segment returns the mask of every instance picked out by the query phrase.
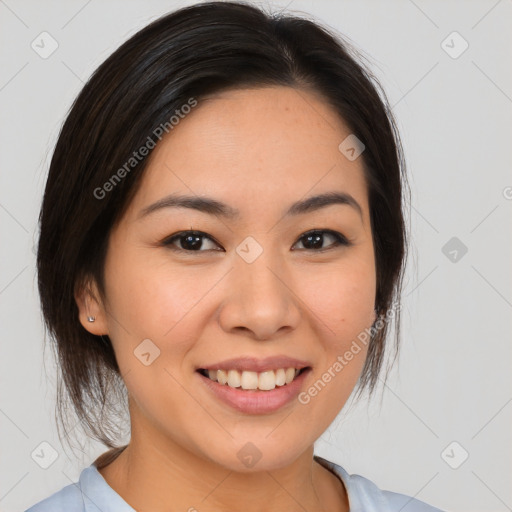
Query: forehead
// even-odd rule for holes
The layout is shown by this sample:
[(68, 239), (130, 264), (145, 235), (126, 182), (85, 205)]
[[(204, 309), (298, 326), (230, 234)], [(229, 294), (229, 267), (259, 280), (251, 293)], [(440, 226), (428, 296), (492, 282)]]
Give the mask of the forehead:
[(367, 209), (367, 196), (362, 157), (350, 162), (339, 149), (340, 144), (351, 132), (335, 111), (316, 94), (287, 87), (265, 87), (267, 88), (225, 91), (199, 100), (197, 106), (187, 115), (183, 116), (152, 152), (143, 180), (133, 202), (132, 210), (139, 209), (167, 194), (178, 192), (183, 194), (214, 197), (240, 210), (242, 216), (254, 206), (281, 204), (290, 204), (300, 198), (331, 191), (346, 192), (355, 197), (363, 209)]

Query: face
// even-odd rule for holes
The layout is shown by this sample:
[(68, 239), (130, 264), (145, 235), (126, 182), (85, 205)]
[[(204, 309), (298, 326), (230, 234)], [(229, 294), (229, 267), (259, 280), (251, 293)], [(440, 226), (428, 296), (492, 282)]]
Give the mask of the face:
[[(224, 92), (203, 100), (153, 150), (147, 171), (127, 212), (111, 234), (105, 266), (106, 300), (80, 306), (83, 325), (92, 333), (109, 335), (130, 397), (132, 441), (156, 445), (159, 449), (184, 450), (207, 462), (238, 471), (252, 471), (243, 456), (251, 451), (262, 456), (254, 468), (267, 471), (292, 462), (318, 439), (340, 411), (355, 386), (366, 357), (366, 347), (360, 344), (357, 353), (352, 342), (373, 323), (376, 286), (375, 263), (362, 158), (350, 161), (337, 147), (351, 133), (329, 106), (314, 94), (285, 86)], [(228, 359), (251, 358), (257, 361), (283, 355), (300, 361), (309, 368), (288, 386), (293, 387), (290, 399), (281, 384), (271, 391), (232, 391), (202, 376), (197, 370), (210, 368)], [(210, 198), (225, 205), (232, 215), (167, 204), (147, 208), (171, 195)], [(344, 201), (288, 211), (293, 204), (330, 192), (344, 195)], [(270, 366), (295, 366), (287, 361), (271, 361)], [(87, 313), (97, 316), (94, 325), (85, 320)], [(261, 385), (270, 376), (255, 375)], [(253, 382), (254, 374), (247, 374), (244, 382)], [(236, 375), (231, 371), (231, 383), (236, 384)]]

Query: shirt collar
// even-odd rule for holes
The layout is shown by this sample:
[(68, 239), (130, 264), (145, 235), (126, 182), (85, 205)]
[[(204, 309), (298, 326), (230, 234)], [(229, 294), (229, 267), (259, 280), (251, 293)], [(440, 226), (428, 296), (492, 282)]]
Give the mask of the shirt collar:
[(339, 477), (345, 488), (349, 505), (350, 512), (381, 512), (388, 509), (386, 499), (380, 489), (372, 482), (358, 475), (351, 475), (342, 467), (317, 455), (313, 455), (315, 460)]
[(80, 475), (79, 482), (84, 502), (84, 508), (85, 512), (136, 512), (133, 508), (126, 503), (120, 495), (111, 488), (93, 463), (83, 470)]
[[(93, 463), (81, 472), (79, 482), (84, 502), (84, 508), (85, 512), (137, 512), (132, 507), (127, 504), (119, 494), (112, 489)], [(346, 490), (351, 512), (363, 511), (363, 504), (359, 498), (359, 493), (356, 488), (357, 484), (351, 477), (344, 468), (317, 455), (314, 455), (314, 459), (333, 473), (341, 480)], [(367, 512), (372, 512), (366, 508)]]

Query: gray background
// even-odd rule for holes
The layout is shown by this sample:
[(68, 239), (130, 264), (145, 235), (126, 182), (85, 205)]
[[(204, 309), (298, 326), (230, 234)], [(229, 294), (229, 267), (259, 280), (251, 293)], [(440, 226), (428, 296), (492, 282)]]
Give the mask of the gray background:
[[(368, 55), (373, 69), (385, 87), (402, 132), (412, 189), (411, 224), (411, 255), (405, 284), (402, 355), (387, 384), (372, 402), (347, 406), (315, 446), (318, 454), (376, 482), (379, 487), (408, 494), (450, 511), (512, 511), (511, 430), (512, 417), (511, 356), (511, 225), (512, 193), (511, 158), (512, 58), (512, 1), (311, 1), (259, 2), (263, 4), (311, 14), (345, 35)], [(37, 239), (37, 218), (50, 154), (67, 110), (92, 71), (127, 38), (159, 15), (194, 2), (152, 1), (26, 1), (0, 0), (0, 65), (1, 145), (0, 220), (2, 247), (0, 273), (1, 334), (0, 461), (0, 510), (19, 511), (78, 479), (79, 471), (106, 448), (84, 440), (81, 457), (65, 451), (57, 436), (54, 418), (55, 374), (51, 351), (43, 352), (43, 333), (36, 286), (34, 245)], [(42, 46), (40, 33), (46, 30), (59, 46), (46, 60), (30, 47), (33, 41)], [(46, 470), (32, 453), (43, 443), (45, 453), (57, 452), (58, 458)]]

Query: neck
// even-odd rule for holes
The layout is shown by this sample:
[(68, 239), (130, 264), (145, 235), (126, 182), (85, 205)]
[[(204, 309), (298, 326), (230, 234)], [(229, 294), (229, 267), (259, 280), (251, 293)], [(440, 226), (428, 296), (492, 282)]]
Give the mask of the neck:
[(211, 460), (203, 459), (175, 444), (169, 446), (168, 439), (164, 448), (154, 440), (144, 439), (144, 443), (138, 442), (132, 431), (132, 440), (126, 449), (108, 452), (103, 459), (98, 459), (98, 470), (110, 486), (133, 508), (141, 512), (148, 510), (155, 512), (168, 511), (171, 503), (174, 510), (205, 510), (228, 511), (242, 509), (247, 512), (274, 511), (301, 512), (305, 510), (334, 511), (349, 511), (345, 488), (337, 477), (314, 460), (312, 445), (290, 465), (274, 470), (239, 473), (220, 466)]

